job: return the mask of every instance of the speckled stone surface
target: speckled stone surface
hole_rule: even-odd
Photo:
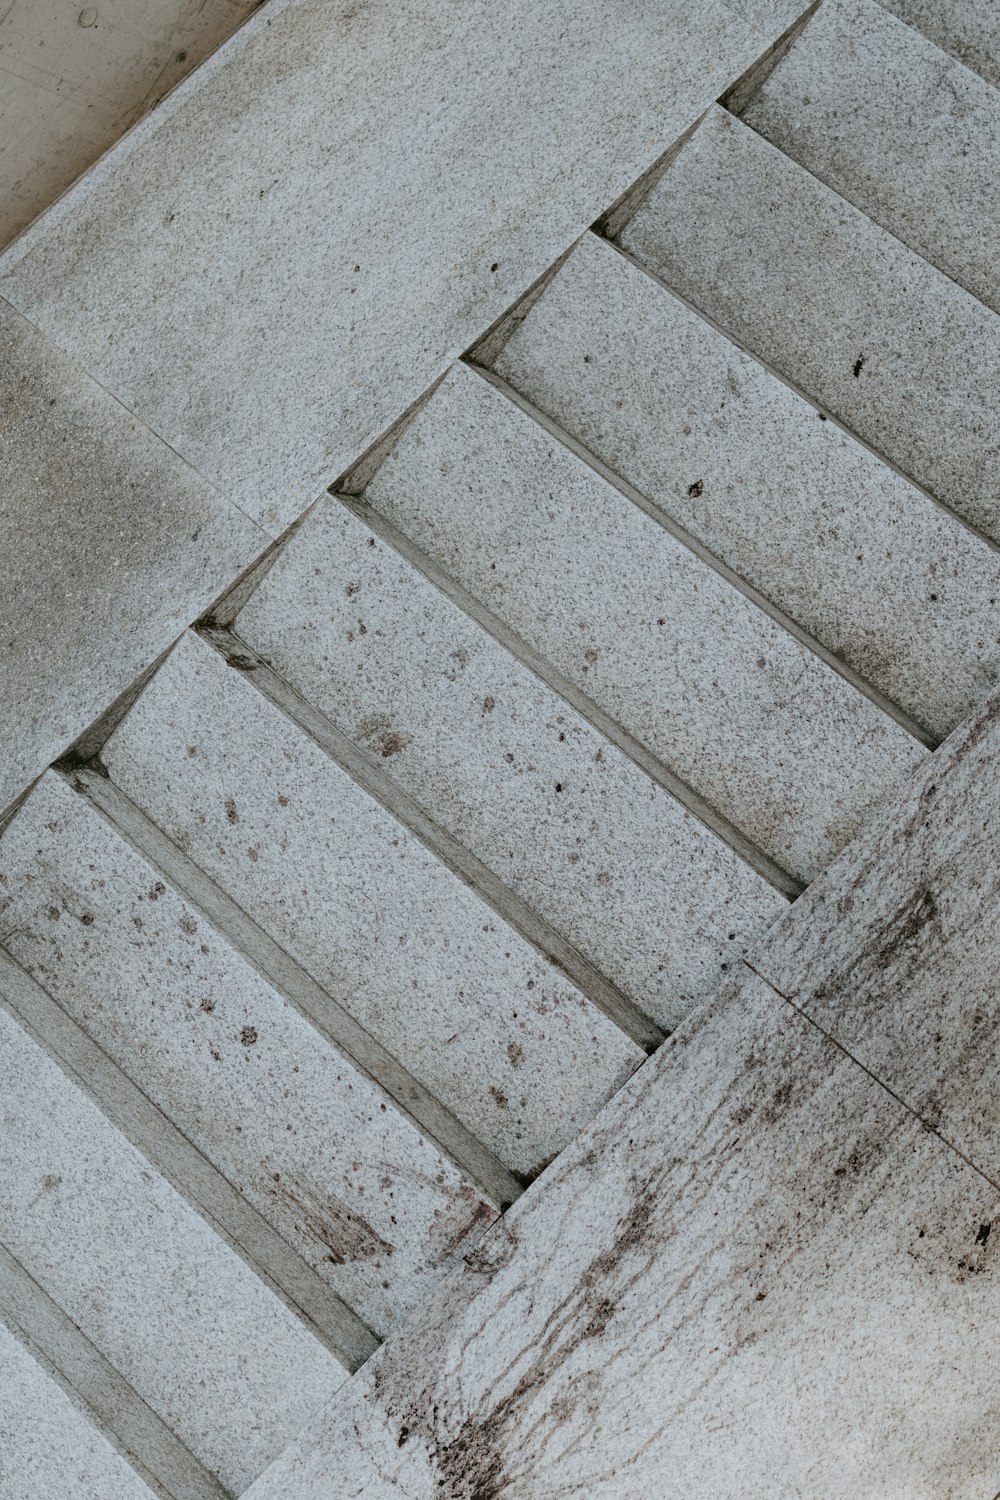
[[[875,0],[826,0],[742,114],[744,121],[997,312],[1000,308],[1000,185],[996,174],[1000,145],[1000,92],[885,11]]]
[[[1000,557],[968,529],[829,421],[605,242],[586,235],[494,362],[499,374],[820,641],[934,734],[943,738],[995,683],[1000,665]]]
[[[747,1496],[961,1500],[996,1494],[1000,1480],[995,1438],[1000,1402],[995,1373],[995,1328],[1000,1306],[996,1251],[981,1233],[1000,1213],[999,1193],[821,1033],[751,975],[692,1016],[398,1336],[385,1345],[249,1491],[246,1500],[328,1500],[330,1474],[337,1474],[339,1500],[414,1500],[493,1493],[514,1500],[741,1500]]]
[[[430,1090],[515,1172],[530,1173],[564,1146],[642,1059],[642,1053],[430,852],[206,643],[189,634],[180,644],[106,748],[104,758],[113,780]]]
[[[952,53],[994,85],[1000,87],[1000,12],[993,0],[879,0],[882,5],[901,19],[922,32],[939,46]]]
[[[61,1388],[1,1322],[0,1325],[0,1500],[136,1500],[154,1500],[153,1492],[68,1398]]]
[[[932,493],[994,538],[1000,540],[1000,435],[995,418],[995,393],[1000,383],[1000,318],[742,123],[718,108],[712,110],[620,237],[624,246],[690,301]]]
[[[345,1378],[345,1372],[284,1305],[149,1166],[0,1006],[0,1115],[5,1149],[0,1154],[0,1240],[201,1462],[237,1495],[285,1446]]]
[[[716,986],[722,972],[785,908],[785,900],[733,852],[391,548],[337,501],[329,500],[308,518],[236,621],[236,631],[534,909],[540,912],[663,1027],[671,1027]]]
[[[495,1213],[451,1164],[238,953],[116,833],[93,807],[52,774],[32,794],[0,842],[0,943],[97,1041],[369,1326],[383,1334],[411,1310],[452,1252]]]
[[[481,377],[460,365],[416,417],[366,490],[365,498],[576,684],[774,860],[805,880],[818,873],[855,831],[866,810],[925,753],[915,740]]]
[[[266,545],[268,537],[0,298],[0,554],[5,562],[0,597],[0,812],[113,701]]]
[[[765,49],[770,39],[717,0],[668,5],[562,0],[545,6],[445,0],[359,5],[353,0],[270,0],[267,7],[14,245],[0,263],[0,290],[191,463],[264,525],[281,530],[394,419]]]

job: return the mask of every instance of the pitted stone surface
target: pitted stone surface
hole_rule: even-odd
[[[948,506],[1000,541],[1000,435],[995,418],[995,392],[1000,384],[1000,318],[737,119],[717,108],[710,112],[619,238],[626,249],[747,347]]]
[[[914,739],[721,577],[482,378],[461,365],[452,372],[405,432],[364,493],[365,499],[660,758],[699,795],[781,865],[807,881],[851,838],[869,808],[926,753]]]
[[[203,1464],[237,1495],[285,1446],[345,1378],[345,1371],[265,1285],[169,1187],[0,1006],[0,1115],[5,1149],[0,1154],[0,1240]]]
[[[612,469],[927,729],[943,738],[995,683],[1000,665],[1000,559],[992,548],[799,397],[606,243],[586,235],[494,362],[496,371]]]
[[[364,1076],[344,1058],[77,794],[51,773],[35,790],[0,841],[0,944],[67,1010],[368,1325],[383,1334],[411,1310],[452,1252],[493,1217],[495,1212]]]

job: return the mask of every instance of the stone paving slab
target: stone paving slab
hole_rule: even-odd
[[[742,344],[930,492],[995,540],[1000,540],[1000,509],[997,502],[1000,438],[995,418],[995,393],[1000,383],[1000,318],[741,122],[718,108],[712,110],[620,236],[623,246]]]
[[[0,1240],[225,1488],[236,1495],[277,1455],[345,1378],[343,1369],[253,1273],[172,1190],[0,1006],[0,1118],[5,1146],[0,1156]]]
[[[606,242],[586,235],[495,359],[496,372],[735,571],[933,734],[943,738],[985,696],[1000,670],[1000,558],[989,545],[828,420]]]
[[[721,972],[784,911],[784,899],[722,842],[345,507],[331,499],[318,507],[291,540],[234,624],[234,630],[451,832],[666,1029],[717,985]]]
[[[515,1173],[532,1174],[569,1141],[639,1063],[644,1054],[393,817],[205,642],[190,634],[179,645],[102,752],[110,777],[389,1051]]]
[[[804,881],[818,873],[856,830],[866,811],[925,753],[922,746],[735,588],[478,374],[459,365],[417,415],[365,490],[364,499],[609,714],[774,861]]]
[[[996,177],[1000,153],[1000,92],[891,15],[875,0],[825,0],[789,51],[740,114],[744,121],[903,242],[996,311],[1000,311],[1000,186]],[[914,131],[919,120],[919,149],[915,149]]]
[[[5,564],[0,597],[0,813],[74,740],[267,545],[267,536],[0,298],[0,552]]]
[[[0,1387],[4,1396],[0,1412],[0,1500],[96,1500],[154,1500],[153,1493],[87,1418],[71,1403],[65,1393],[19,1341],[0,1322]]]
[[[128,846],[90,804],[51,772],[28,799],[0,843],[0,945],[63,1006],[369,1326],[383,1334],[417,1303],[453,1251],[496,1215],[467,1180],[388,1103],[382,1093],[343,1057],[134,850]]]
[[[989,82],[1000,88],[1000,13],[992,0],[879,0],[882,5],[901,19],[922,32],[940,47],[952,53],[967,66],[977,71]]]

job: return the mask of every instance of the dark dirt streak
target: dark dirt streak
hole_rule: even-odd
[[[292,1207],[307,1232],[327,1247],[329,1260],[336,1264],[395,1254],[395,1247],[380,1236],[366,1220],[335,1198],[310,1194],[298,1184],[292,1185],[278,1181],[271,1191]]]

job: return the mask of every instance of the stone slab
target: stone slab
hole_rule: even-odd
[[[273,0],[17,242],[0,262],[0,291],[220,489],[266,526],[281,531],[633,182],[764,49],[771,40],[717,0],[651,6],[571,0],[540,7],[523,0],[499,8],[485,0],[425,0],[361,7],[349,0]]]
[[[65,1393],[11,1332],[0,1322],[0,1388],[4,1394],[0,1412],[0,1500],[96,1500],[154,1500],[152,1491],[69,1399]]]
[[[5,577],[0,602],[0,813],[76,738],[267,545],[267,536],[0,298],[0,547]]]
[[[3,1074],[0,1113],[5,1149],[0,1155],[0,1240],[225,1488],[239,1495],[318,1410],[345,1377],[343,1370],[293,1315],[183,1201],[0,1007],[0,1056]]]
[[[714,989],[723,971],[786,907],[780,895],[593,727],[340,503],[321,503],[294,536],[235,622],[235,631],[537,912],[543,915],[645,1011],[668,1030]]]
[[[1000,148],[1000,92],[890,14],[875,0],[826,0],[741,114],[749,125],[992,309],[1000,312],[1000,194],[996,166]]]
[[[82,798],[51,772],[27,800],[0,843],[0,944],[65,1008],[368,1326],[383,1334],[411,1310],[454,1250],[496,1214],[458,1171],[230,945]]]
[[[916,1120],[898,1101],[764,984],[748,975],[690,1018],[396,1338],[387,1343],[249,1491],[249,1500],[326,1500],[331,1473],[344,1500],[499,1494],[518,1500],[557,1496],[593,1500],[691,1500],[799,1494],[944,1500],[996,1494],[1000,1481],[995,1435],[1000,1399],[994,1372],[994,1328],[1000,1305],[996,1251],[983,1232],[1000,1214],[998,1190]]]
[[[458,365],[417,415],[365,490],[364,499],[620,724],[774,861],[805,881],[815,876],[851,836],[870,807],[926,752],[905,731],[480,375]]]
[[[884,7],[913,27],[921,31],[940,47],[952,53],[967,66],[975,70],[995,86],[1000,87],[1000,14],[992,0],[879,0]]]
[[[514,1172],[532,1174],[568,1142],[642,1059],[643,1053],[289,719],[200,638],[186,636],[101,753],[112,780],[421,1082]]]
[[[713,320],[926,489],[995,540],[1000,540],[1000,437],[995,418],[995,392],[1000,381],[1000,318],[741,122],[718,108],[712,110],[620,236],[622,245]]]
[[[496,372],[812,635],[941,739],[985,696],[1000,671],[1000,558],[991,547],[798,396],[604,241],[586,235],[495,359]]]

